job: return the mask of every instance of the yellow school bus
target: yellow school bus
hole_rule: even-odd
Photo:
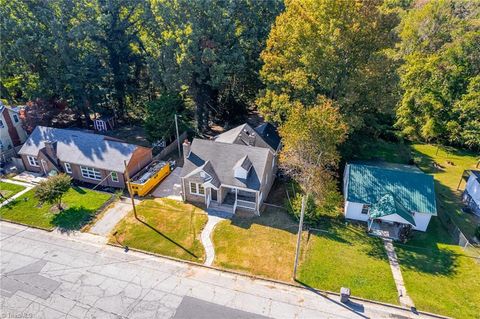
[[[154,161],[138,173],[131,179],[130,186],[131,190],[134,195],[142,196],[146,195],[164,179],[169,175],[171,171],[169,162],[161,161]]]

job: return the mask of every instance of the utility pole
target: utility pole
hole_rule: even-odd
[[[296,273],[298,264],[298,260],[300,252],[300,248],[302,232],[303,228],[303,221],[305,212],[306,200],[306,196],[305,194],[302,198],[301,212],[300,217],[298,233],[296,248],[296,252],[295,259],[293,274],[293,279],[295,282],[296,278]]]
[[[182,156],[181,155],[181,144],[179,139],[179,135],[178,122],[177,115],[175,112],[175,122],[176,128],[177,142],[178,146],[179,160],[180,160]]]
[[[127,164],[125,160],[124,162],[125,169],[125,173],[127,180],[127,186],[131,201],[133,209],[134,215],[134,217],[138,220],[139,220],[138,218],[136,209],[134,200],[133,193],[131,190],[129,173],[127,168]]]

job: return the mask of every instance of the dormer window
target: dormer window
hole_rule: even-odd
[[[237,163],[234,168],[234,177],[242,179],[246,179],[250,170],[252,166],[252,164],[248,156],[244,156],[244,157],[240,159]]]

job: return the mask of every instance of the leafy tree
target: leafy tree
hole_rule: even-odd
[[[383,0],[361,1],[312,0],[308,1],[288,0],[286,4],[286,10],[278,16],[268,38],[266,47],[261,56],[264,62],[261,75],[266,87],[257,101],[261,112],[269,120],[281,123],[287,120],[291,105],[297,101],[307,107],[315,104],[319,97],[326,97],[336,102],[351,130],[367,130],[374,133],[380,131],[385,123],[389,123],[393,120],[394,108],[398,99],[396,70],[396,65],[387,53],[395,45],[395,37],[391,30],[400,22],[396,13],[384,11],[381,7]]]
[[[117,116],[123,117],[126,111],[127,99],[129,98],[133,101],[141,95],[137,92],[142,81],[141,77],[146,67],[145,58],[145,54],[140,34],[142,29],[141,21],[145,17],[144,13],[148,4],[146,1],[126,0],[98,0],[98,14],[93,17],[89,22],[94,28],[91,35],[92,40],[98,43],[104,49],[106,54],[103,58],[108,66],[110,77],[111,91],[113,109]]]
[[[23,112],[23,119],[22,123],[24,129],[30,134],[38,125],[47,126],[52,125],[55,121],[65,109],[65,103],[62,103],[62,101],[47,101],[39,99],[34,100],[36,101],[29,101],[26,106]]]
[[[263,47],[272,22],[283,5],[277,0],[258,1],[234,0],[216,2],[179,0],[174,2],[168,1],[158,1],[153,3],[152,10],[156,24],[150,29],[156,41],[147,41],[149,54],[159,61],[158,66],[163,77],[163,82],[169,91],[183,91],[194,104],[197,127],[203,131],[208,125],[209,120],[227,121],[245,113],[248,106],[252,105],[257,91],[260,85],[257,74],[260,67],[259,55]]]
[[[282,138],[282,150],[280,154],[280,165],[300,186],[307,195],[313,195],[318,203],[323,203],[330,193],[336,191],[336,184],[333,176],[340,159],[338,147],[346,138],[347,127],[337,107],[333,106],[332,102],[319,100],[314,107],[306,108],[297,101],[293,107],[286,122],[280,127],[279,132]]]
[[[480,113],[480,107],[478,103],[478,79],[480,72],[480,28],[477,22],[480,17],[480,8],[471,1],[443,0],[429,2],[408,12],[402,21],[400,34],[401,38],[400,49],[404,62],[400,69],[401,85],[404,91],[397,110],[397,125],[406,136],[430,142],[454,143],[472,148],[480,147],[480,134],[478,120]]]
[[[101,91],[100,87],[104,74],[102,64],[99,55],[102,51],[89,38],[91,27],[86,21],[86,16],[96,16],[95,9],[87,0],[73,1],[32,1],[28,2],[12,1],[6,1],[1,5],[2,27],[2,40],[4,51],[0,61],[2,80],[2,86],[8,91],[4,95],[14,102],[25,102],[39,98],[46,100],[63,100],[76,111],[79,120],[89,121],[90,106],[100,100]]]
[[[35,191],[35,195],[39,200],[41,202],[46,202],[52,204],[56,204],[59,210],[62,210],[62,199],[64,194],[70,189],[72,180],[71,177],[65,174],[61,174],[49,177],[47,180],[43,181],[36,187]]]
[[[447,123],[447,127],[451,132],[451,136],[450,140],[455,143],[466,145],[469,148],[480,147],[480,75],[478,75],[471,79],[466,92],[461,98],[460,100],[456,101],[453,109],[454,115],[454,119]]]
[[[169,140],[171,136],[174,136],[175,130],[174,115],[176,114],[181,115],[184,111],[184,104],[182,98],[178,94],[170,93],[163,94],[157,99],[147,103],[146,110],[146,114],[144,126],[146,131],[147,137],[152,143],[161,140]],[[184,122],[180,122],[179,126]]]

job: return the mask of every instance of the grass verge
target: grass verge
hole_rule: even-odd
[[[205,251],[200,239],[201,232],[208,220],[207,214],[201,209],[195,206],[168,199],[157,199],[153,200],[146,200],[137,206],[137,215],[141,221],[135,219],[133,212],[129,213],[123,220],[118,223],[109,239],[110,243],[117,243],[142,250],[186,260],[198,262],[203,262],[205,258]]]
[[[56,227],[66,231],[79,229],[93,218],[96,212],[110,196],[109,194],[101,193],[87,189],[76,187],[72,187],[64,196],[62,202],[66,208],[62,211],[58,212],[52,209],[52,205],[46,203],[40,204],[38,200],[34,195],[36,189],[32,189],[10,203],[0,208],[0,217],[3,219],[47,229],[52,229]]]

